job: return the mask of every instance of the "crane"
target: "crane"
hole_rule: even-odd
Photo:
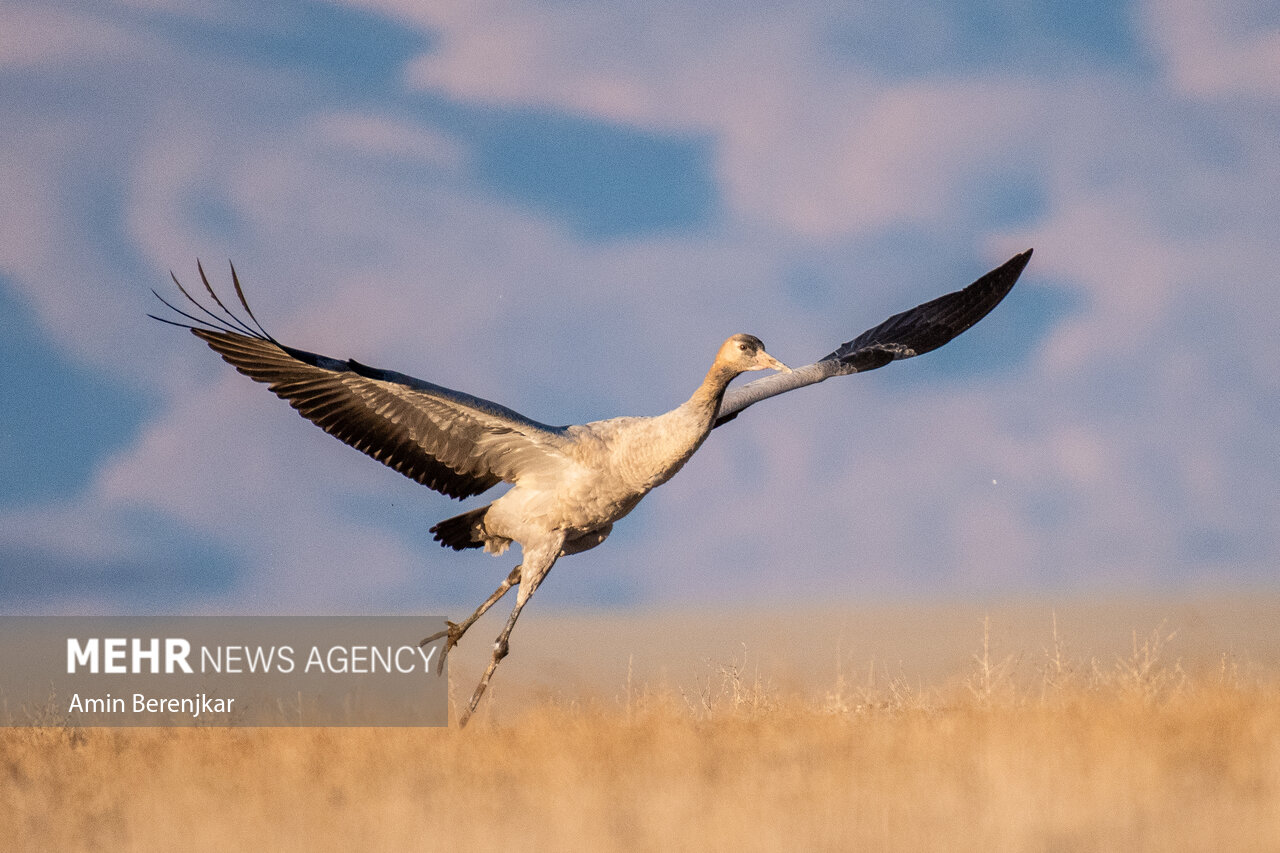
[[[197,270],[212,307],[194,298],[171,272],[174,284],[191,305],[187,311],[151,292],[181,319],[148,316],[191,331],[240,372],[263,384],[324,431],[419,483],[455,499],[469,498],[506,481],[512,487],[492,502],[436,523],[429,531],[442,546],[457,550],[479,548],[501,555],[513,542],[521,547],[521,562],[471,615],[420,641],[422,646],[444,639],[440,665],[470,627],[516,585],[517,599],[495,643],[490,660],[458,723],[465,727],[509,647],[509,637],[525,605],[559,558],[597,547],[645,495],[674,476],[712,432],[756,402],[837,376],[864,372],[941,347],[987,315],[1013,287],[1032,255],[1028,249],[964,288],[895,315],[812,363],[792,370],[768,353],[758,337],[739,333],[722,342],[705,377],[686,401],[661,416],[613,418],[579,425],[549,426],[492,402],[396,372],[297,349],[270,336],[252,313],[233,264],[231,281],[245,318],[226,308],[197,260]],[[744,372],[776,370],[767,376],[730,389],[730,382]]]

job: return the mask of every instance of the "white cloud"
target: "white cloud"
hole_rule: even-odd
[[[1280,95],[1280,17],[1276,14],[1274,4],[1261,0],[1221,0],[1212,4],[1193,0],[1144,0],[1141,6],[1151,42],[1159,53],[1174,84],[1188,95],[1205,98],[1247,96],[1273,99]]]
[[[52,8],[46,4],[32,4],[17,2],[4,2],[3,7],[4,26],[0,30],[0,68],[17,69],[51,69],[68,64],[77,64],[105,56],[120,57],[139,47],[140,41],[126,28],[107,21],[89,12]]]
[[[89,571],[103,564],[137,557],[145,548],[145,541],[119,524],[111,506],[101,500],[99,495],[86,495],[76,499],[54,503],[30,505],[0,512],[5,532],[3,543],[25,550],[44,552],[62,560],[79,562]]]
[[[315,132],[336,145],[362,154],[407,157],[422,161],[438,168],[458,170],[466,164],[467,153],[459,143],[438,131],[430,130],[378,116],[343,113],[333,113],[321,117],[315,123]]]

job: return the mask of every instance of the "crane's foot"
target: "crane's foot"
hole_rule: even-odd
[[[437,675],[442,675],[447,655],[471,626],[489,609],[509,591],[511,587],[521,580],[521,566],[516,566],[495,591],[474,613],[461,623],[456,623],[446,620],[446,629],[435,633],[425,638],[418,644],[420,648],[444,638],[446,641],[437,666]]]
[[[447,655],[458,642],[467,629],[457,623],[446,620],[447,628],[425,638],[419,643],[419,647],[425,647],[445,637],[446,642],[440,656],[437,667],[437,676],[442,674]]]

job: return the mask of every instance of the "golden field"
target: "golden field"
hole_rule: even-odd
[[[885,608],[842,611],[721,614],[676,613],[589,617],[525,615],[487,700],[468,729],[0,729],[0,820],[6,848],[40,850],[638,849],[643,850],[1280,850],[1280,608],[1274,596],[1231,601]],[[453,674],[457,699],[468,695],[498,620],[485,619],[460,647]]]

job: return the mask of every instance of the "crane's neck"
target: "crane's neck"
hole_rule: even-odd
[[[678,472],[708,436],[717,417],[723,396],[729,383],[738,373],[734,370],[715,362],[700,385],[686,402],[665,414],[652,418],[640,419],[635,428],[627,431],[623,449],[616,454],[622,461],[626,478],[641,495],[667,481]]]
[[[690,413],[701,426],[705,422],[705,431],[709,432],[713,425],[718,414],[727,386],[740,372],[717,361],[713,364],[700,385],[689,399],[681,408]]]

